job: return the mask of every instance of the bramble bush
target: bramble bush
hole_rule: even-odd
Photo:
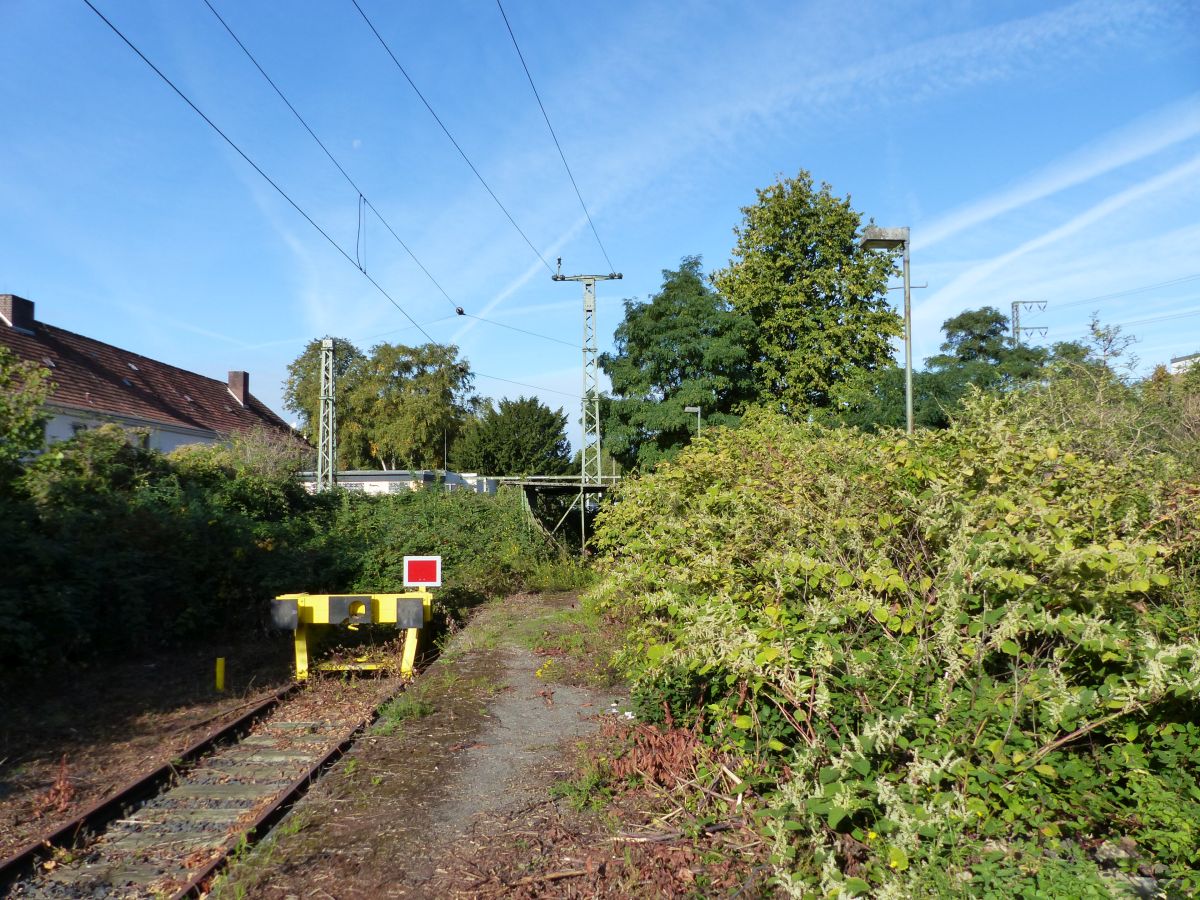
[[[340,491],[311,497],[295,479],[296,461],[253,434],[225,445],[182,447],[167,456],[138,447],[121,428],[111,425],[80,433],[8,473],[0,488],[0,540],[7,566],[0,588],[0,677],[37,665],[131,655],[156,646],[269,629],[269,599],[283,592],[401,591],[403,555],[443,554],[444,589],[437,593],[440,607],[498,594],[569,568],[559,550],[524,520],[518,497],[427,491],[372,497]]]
[[[643,711],[669,709],[675,721],[697,723],[717,749],[739,753],[765,831],[772,837],[778,883],[795,896],[1108,896],[1111,866],[1151,875],[1180,895],[1200,890],[1200,494],[1170,465],[1146,465],[1138,453],[1090,455],[1088,439],[1064,433],[1037,396],[975,397],[946,431],[872,435],[791,423],[769,414],[749,416],[739,431],[717,430],[650,476],[627,482],[603,514],[597,536],[605,577],[590,601],[630,623],[622,661]]]

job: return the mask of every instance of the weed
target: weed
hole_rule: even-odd
[[[407,692],[387,704],[380,710],[379,719],[373,730],[374,735],[389,736],[397,734],[403,722],[410,719],[419,718],[432,714],[436,711],[434,705],[430,702],[425,700],[413,692]]]
[[[625,483],[620,501],[606,508],[595,537],[608,574],[588,604],[635,623],[620,660],[634,680],[633,704],[646,719],[695,727],[645,732],[646,762],[630,751],[609,768],[627,765],[668,790],[696,741],[733,756],[721,794],[743,796],[752,784],[776,859],[775,875],[791,894],[944,895],[961,891],[1082,896],[1099,883],[1097,844],[1126,840],[1137,849],[1131,865],[1155,871],[1162,887],[1184,896],[1200,889],[1200,715],[1199,498],[1161,459],[1089,455],[1086,442],[1025,410],[1026,397],[970,399],[954,429],[908,436],[824,430],[761,414],[687,452],[652,476]]]
[[[538,562],[526,577],[526,583],[529,589],[538,592],[564,592],[585,589],[595,582],[596,577],[593,571],[583,565],[576,559],[564,553],[557,558]]]
[[[558,782],[550,787],[551,796],[566,800],[571,807],[577,811],[589,810],[597,813],[606,805],[614,794],[608,786],[606,773],[598,766],[589,764],[577,778]]]

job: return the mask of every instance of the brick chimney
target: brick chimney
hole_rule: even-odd
[[[228,375],[228,387],[230,392],[242,407],[248,407],[249,389],[249,374],[244,371],[230,371]]]
[[[0,318],[10,327],[32,334],[34,326],[34,303],[24,298],[10,294],[0,294]]]

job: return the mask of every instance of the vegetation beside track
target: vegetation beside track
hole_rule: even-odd
[[[590,600],[598,612],[622,618],[631,629],[620,663],[633,681],[633,704],[641,717],[703,738],[688,792],[742,797],[771,841],[778,886],[797,896],[1108,896],[1120,879],[1152,878],[1156,887],[1184,895],[1200,890],[1200,509],[1194,439],[1198,379],[1174,380],[1175,399],[1138,395],[1104,369],[1092,367],[1006,399],[976,395],[950,429],[913,436],[798,425],[772,415],[751,416],[738,431],[714,429],[671,464],[621,487],[598,532],[605,579]]]
[[[569,586],[578,579],[574,564],[524,520],[517,495],[486,496],[436,490],[374,497],[341,492],[311,497],[294,479],[294,461],[254,435],[225,446],[190,446],[166,456],[131,445],[126,431],[106,425],[54,446],[22,468],[6,467],[0,475],[0,541],[10,562],[0,587],[0,616],[7,625],[0,635],[0,676],[60,662],[123,657],[149,647],[267,628],[268,599],[280,593],[396,590],[404,554],[442,554],[446,588],[438,594],[443,611],[527,586]]]

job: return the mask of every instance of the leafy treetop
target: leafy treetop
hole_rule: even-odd
[[[755,397],[753,366],[754,325],[749,317],[736,311],[704,281],[699,256],[683,257],[677,270],[663,270],[662,288],[647,302],[625,300],[625,317],[614,334],[615,352],[602,354],[598,363],[611,380],[614,398],[605,402],[605,444],[623,464],[649,466],[676,453],[691,440],[696,428],[695,415],[683,411],[685,406],[700,406],[708,424],[736,424],[740,407]]]
[[[471,393],[472,377],[467,363],[459,358],[457,347],[432,343],[416,347],[382,343],[373,348],[368,356],[347,341],[335,341],[335,370],[337,375],[338,445],[340,467],[433,468],[442,463],[447,445],[452,442],[478,401]],[[320,340],[313,340],[289,367],[289,376],[285,384],[285,407],[301,414],[310,439],[315,439],[314,424],[319,419],[320,364]]]
[[[50,395],[52,388],[48,370],[31,362],[22,361],[6,347],[0,347],[0,474],[14,474],[17,461],[21,456],[40,447],[44,439],[44,427],[47,417],[44,411],[44,404]]]
[[[834,387],[859,371],[870,371],[887,365],[891,358],[891,339],[902,334],[901,320],[885,301],[886,280],[894,268],[894,258],[859,246],[860,214],[851,207],[849,199],[836,197],[827,183],[815,190],[811,175],[805,171],[757,192],[757,204],[743,208],[744,220],[735,230],[737,241],[729,266],[714,275],[714,283],[736,310],[748,316],[756,325],[759,354],[755,367],[760,395],[795,417],[806,409],[830,407]]]
[[[528,474],[551,475],[566,473],[570,465],[568,441],[565,432],[567,417],[561,410],[555,412],[535,399],[522,397],[516,400],[501,399],[497,408],[491,400],[485,401],[481,415],[468,420],[451,454],[456,469],[496,475],[515,475]]]

